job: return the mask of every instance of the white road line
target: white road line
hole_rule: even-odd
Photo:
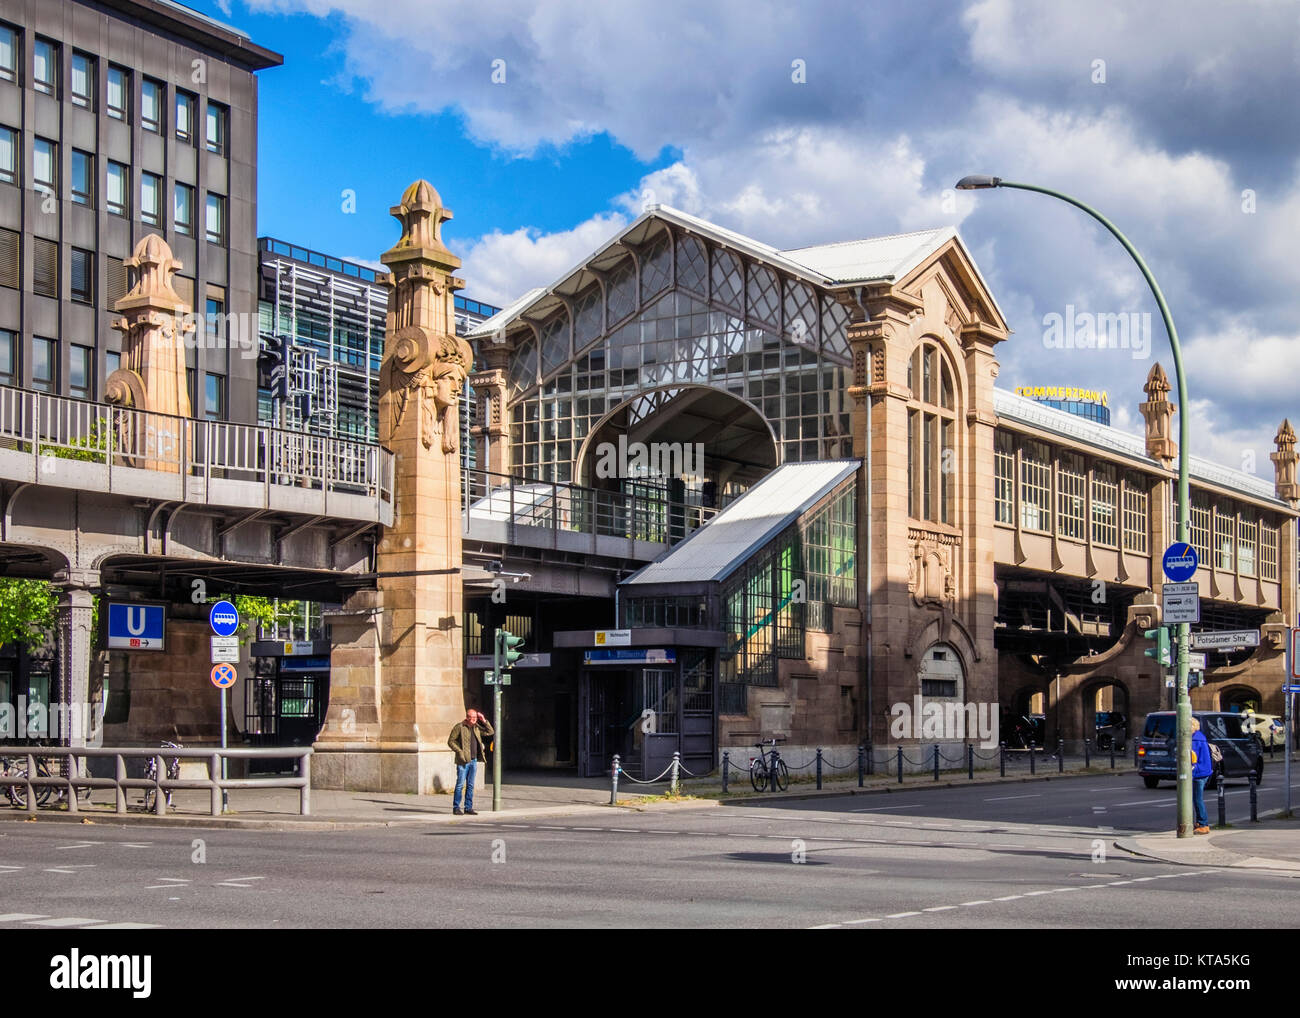
[[[892,914],[885,917],[886,918],[893,919],[914,916],[921,914],[919,911],[906,911],[898,913]]]
[[[120,843],[122,847],[135,848],[145,848],[150,847],[152,843]],[[133,929],[136,924],[132,924]]]
[[[976,900],[960,903],[961,907],[969,907],[987,904],[991,904],[990,900],[980,899],[982,900]]]
[[[856,925],[884,921],[880,918],[876,917],[864,918],[846,921],[843,925]]]
[[[62,927],[96,925],[101,924],[101,920],[86,918],[64,917],[35,920],[29,920],[24,924],[51,927]]]
[[[889,810],[920,808],[921,804],[908,804],[901,805],[878,807],[856,809],[851,811],[857,813],[866,813],[883,812]]]
[[[994,899],[996,901],[1005,901],[1016,900],[1024,896],[1017,894],[1016,895],[1012,895],[1001,897]]]
[[[159,924],[140,923],[132,922],[123,922],[119,923],[105,923],[92,927],[97,930],[108,929],[140,929],[161,928]]]
[[[88,847],[93,847],[100,843],[94,842],[81,842],[67,845],[56,846],[56,850],[63,850],[78,849]]]
[[[1041,797],[1041,793],[1035,793],[1033,794],[987,798],[983,800],[986,802],[1003,801],[1035,797]]]
[[[943,906],[936,906],[923,909],[924,912],[937,912],[956,909],[958,906],[948,905]]]
[[[609,828],[609,832],[626,833],[644,833],[638,829]],[[690,832],[693,833],[712,833],[710,832]]]
[[[0,914],[0,922],[16,922],[47,918],[46,916],[38,914],[14,913],[8,914]]]
[[[1139,800],[1115,804],[1112,804],[1117,807],[1142,806],[1165,806],[1173,804],[1177,801],[1176,799],[1156,800],[1151,800]]]
[[[25,868],[22,866],[0,865],[0,875],[9,872],[17,872]]]
[[[75,875],[77,870],[87,868],[94,868],[94,864],[78,864],[66,867],[46,868],[43,872],[67,875]]]

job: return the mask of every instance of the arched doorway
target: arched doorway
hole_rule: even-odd
[[[1243,713],[1248,709],[1258,712],[1262,710],[1263,698],[1258,690],[1252,687],[1241,685],[1227,687],[1219,692],[1219,710],[1237,713]]]
[[[1083,738],[1092,738],[1098,751],[1109,751],[1112,747],[1117,751],[1124,751],[1135,733],[1136,722],[1131,716],[1129,692],[1126,687],[1114,679],[1102,678],[1084,686],[1080,691],[1083,701]]]
[[[725,391],[701,385],[650,390],[622,403],[604,417],[592,431],[579,452],[577,474],[580,484],[600,489],[621,491],[714,510],[725,506],[774,469],[780,461],[776,439],[770,425],[753,405]]]

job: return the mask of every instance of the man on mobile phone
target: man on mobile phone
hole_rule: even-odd
[[[457,776],[453,797],[453,815],[478,815],[473,808],[473,799],[478,763],[485,760],[485,746],[487,739],[494,735],[494,729],[484,716],[473,707],[468,707],[465,719],[453,727],[448,739],[448,746],[454,751],[457,768]],[[462,792],[464,807],[462,811]]]

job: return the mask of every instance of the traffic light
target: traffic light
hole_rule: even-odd
[[[524,642],[524,638],[512,634],[502,628],[498,631],[501,642],[501,659],[502,667],[507,669],[523,656],[523,651],[518,649]]]
[[[1143,631],[1143,637],[1148,641],[1152,641],[1153,646],[1144,649],[1144,655],[1158,661],[1163,667],[1171,667],[1170,638],[1168,629],[1164,627],[1157,628]]]

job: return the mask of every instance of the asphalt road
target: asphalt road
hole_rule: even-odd
[[[0,929],[147,926],[181,928],[369,927],[605,927],[1072,928],[1179,927],[1245,915],[1254,927],[1295,927],[1294,878],[1235,870],[1200,870],[1136,858],[1112,848],[1115,837],[1170,828],[1173,788],[1146,790],[1132,777],[1091,776],[1032,783],[726,806],[592,812],[561,818],[493,820],[489,814],[437,826],[417,819],[397,827],[336,832],[234,830],[13,822],[0,824]],[[1246,805],[1243,787],[1229,788],[1230,820],[1242,822]],[[1262,809],[1281,792],[1275,785],[1261,789]]]

